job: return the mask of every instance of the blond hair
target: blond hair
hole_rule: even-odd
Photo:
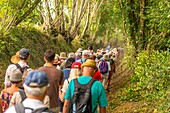
[[[70,82],[72,79],[79,78],[80,77],[82,73],[81,69],[76,68],[72,68],[74,69],[71,69],[69,77]]]

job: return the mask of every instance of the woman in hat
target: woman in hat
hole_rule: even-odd
[[[3,89],[1,92],[0,98],[2,102],[1,105],[2,103],[2,110],[5,111],[9,106],[9,104],[13,94],[19,90],[21,90],[19,87],[22,81],[22,74],[19,69],[17,69],[14,67],[11,72],[10,75],[10,80],[12,84],[12,86],[8,88]]]

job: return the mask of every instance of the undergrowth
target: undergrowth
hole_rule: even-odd
[[[118,94],[117,92],[113,98],[115,98],[115,101],[113,101],[110,107],[110,108],[114,109],[121,104],[125,102],[133,103],[134,102],[140,103],[142,102],[144,104],[138,104],[140,105],[136,108],[135,112],[137,112],[166,113],[170,112],[170,103],[169,105],[170,99],[170,72],[170,52],[168,51],[152,51],[149,56],[146,51],[144,51],[137,55],[136,60],[134,60],[133,65],[131,62],[131,67],[134,71],[133,75],[131,75],[131,80],[129,84],[128,84],[122,89],[121,89]]]

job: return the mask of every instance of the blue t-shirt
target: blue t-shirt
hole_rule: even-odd
[[[62,70],[64,76],[64,80],[69,78],[70,73],[70,69],[66,69],[68,68]]]
[[[103,86],[101,83],[102,82],[96,81],[95,81],[92,86],[91,89],[91,93],[92,97],[91,95],[92,101],[92,110],[93,112],[95,108],[96,109],[95,112],[96,113],[97,113],[97,107],[95,106],[99,105],[100,107],[104,107],[108,106],[108,103],[104,87]],[[74,81],[72,80],[69,84],[69,85],[64,98],[67,100],[71,100],[72,96],[73,98],[74,90]],[[93,77],[86,76],[82,76],[78,78],[78,82],[81,84],[87,84],[92,78]]]
[[[82,58],[77,60],[76,61],[76,62],[80,62],[82,65],[87,59],[86,58]]]

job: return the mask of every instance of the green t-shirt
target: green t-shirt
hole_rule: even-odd
[[[100,83],[102,82],[96,81],[95,81],[92,86],[91,89],[91,93],[92,97],[91,95],[92,101],[92,110],[93,112],[95,108],[96,109],[95,113],[97,113],[97,107],[95,106],[99,105],[100,107],[104,107],[108,106],[108,102],[106,96],[105,90],[102,84]],[[69,85],[64,98],[66,99],[64,100],[71,100],[72,96],[73,98],[74,90],[74,81],[72,80],[69,84]],[[82,76],[78,78],[78,82],[81,84],[87,84],[92,78],[93,77],[86,76]]]

